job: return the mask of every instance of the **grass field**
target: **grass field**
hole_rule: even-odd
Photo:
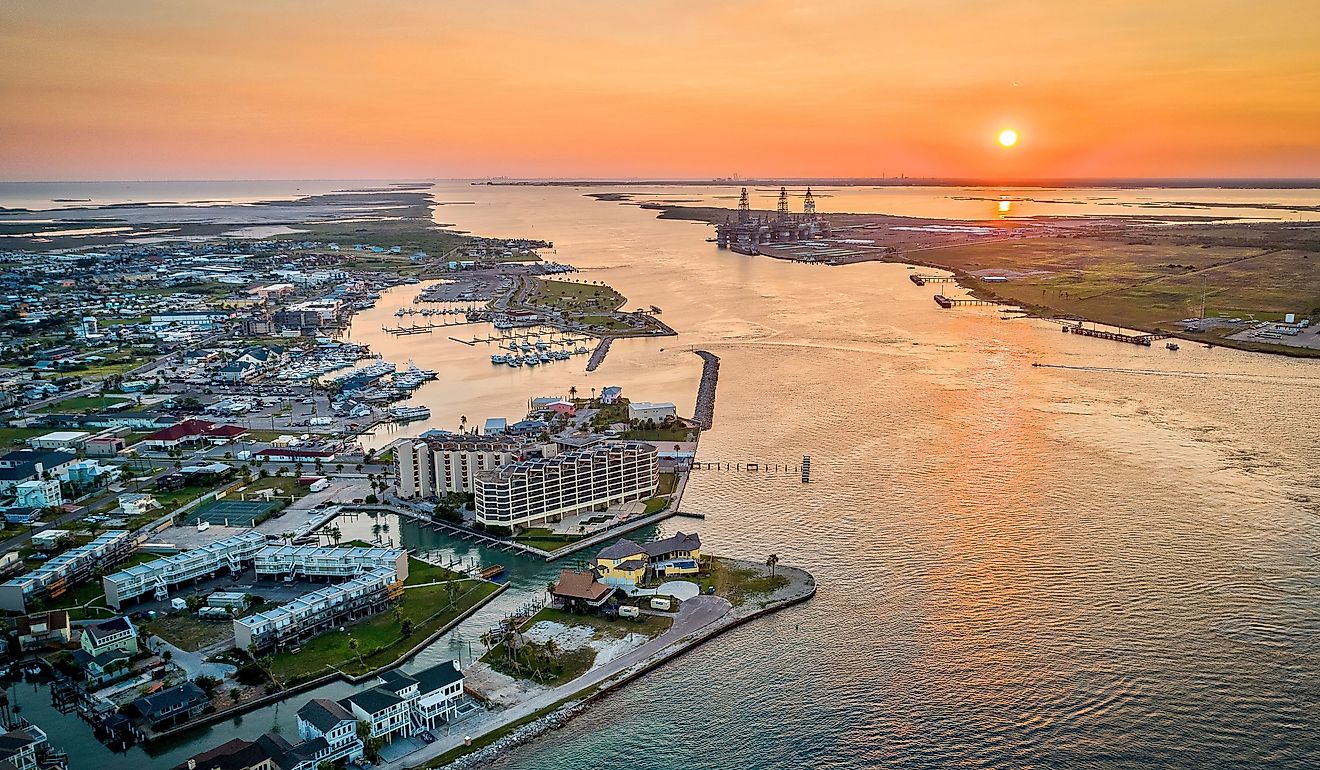
[[[133,400],[129,398],[102,396],[82,396],[69,398],[43,407],[36,411],[44,413],[52,413],[98,411],[114,405]],[[82,374],[86,375],[88,371],[84,370]]]
[[[206,646],[220,642],[233,636],[232,620],[201,620],[186,610],[169,614],[160,615],[154,620],[139,622],[142,636],[154,634],[182,649],[189,651],[196,651]]]
[[[271,477],[255,479],[253,482],[242,487],[241,492],[236,490],[234,494],[240,497],[263,490],[269,489],[274,490],[275,497],[286,499],[302,497],[309,493],[309,487],[298,484],[297,477],[293,476],[271,476]]]
[[[414,585],[462,578],[463,575],[409,556],[408,563],[408,575],[404,585]]]
[[[8,448],[14,445],[24,443],[27,439],[50,433],[52,429],[48,428],[15,428],[5,427],[0,429],[0,447]]]
[[[280,683],[287,686],[339,670],[352,675],[359,675],[396,661],[415,644],[497,590],[497,586],[483,581],[467,580],[459,584],[461,593],[455,605],[449,609],[445,585],[407,589],[403,602],[398,608],[401,616],[414,622],[414,633],[405,639],[401,634],[400,621],[395,620],[393,611],[388,611],[350,627],[343,633],[332,631],[304,643],[298,653],[282,652],[274,654],[271,671]],[[359,646],[356,652],[349,647],[350,638],[357,640]]]
[[[735,606],[740,606],[749,598],[754,596],[768,594],[788,584],[788,579],[781,575],[770,576],[762,574],[754,569],[737,567],[726,560],[712,557],[707,566],[698,576],[685,578],[698,584],[704,593],[709,586],[714,586],[716,595],[726,598]]]
[[[611,287],[566,281],[539,279],[527,296],[528,304],[554,307],[571,314],[598,313],[604,311],[613,311],[621,307],[626,299]]]
[[[640,634],[652,639],[673,626],[670,617],[644,615],[636,620],[617,619],[613,620],[593,615],[577,615],[553,608],[547,607],[538,612],[522,627],[525,631],[541,621],[553,622],[566,626],[591,628],[595,639],[611,638],[621,639],[630,634]],[[553,687],[572,681],[593,668],[597,652],[589,646],[574,649],[561,649],[556,658],[556,668],[549,670],[543,670],[534,675],[528,667],[513,665],[506,656],[504,643],[488,651],[480,660],[500,672],[516,678],[530,678],[542,685]]]
[[[528,546],[546,551],[553,551],[581,539],[582,536],[566,535],[557,534],[546,528],[528,528],[514,537],[515,541]]]

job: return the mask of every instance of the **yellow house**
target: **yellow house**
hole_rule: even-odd
[[[605,584],[622,587],[634,587],[645,580],[648,573],[658,579],[697,574],[700,568],[700,539],[698,535],[679,532],[673,536],[657,541],[641,544],[625,539],[605,548],[596,556],[594,568],[599,578]]]

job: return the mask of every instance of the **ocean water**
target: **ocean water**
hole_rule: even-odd
[[[899,265],[863,264],[835,268],[743,256],[715,249],[701,223],[656,220],[653,212],[583,196],[603,188],[480,187],[444,182],[435,197],[475,204],[437,207],[436,218],[480,234],[537,237],[555,242],[553,258],[583,267],[577,279],[605,281],[628,297],[628,306],[658,305],[679,338],[617,342],[600,370],[587,375],[576,362],[519,370],[490,366],[487,347],[460,345],[441,334],[394,338],[379,330],[417,289],[400,287],[355,321],[351,335],[402,365],[408,358],[441,374],[417,393],[440,427],[520,415],[529,397],[619,384],[632,399],[671,400],[690,412],[700,369],[693,347],[723,358],[714,428],[702,437],[702,460],[813,463],[813,479],[731,472],[695,472],[683,506],[707,514],[705,522],[675,519],[667,527],[699,530],[708,552],[759,560],[770,554],[814,572],[820,587],[814,600],[733,630],[612,694],[568,726],[505,756],[498,768],[588,770],[624,765],[648,768],[1320,767],[1320,410],[1320,370],[1316,363],[1187,344],[1177,353],[1061,334],[1052,323],[1002,319],[997,308],[938,309]],[[481,550],[384,517],[385,535],[408,546],[509,563],[515,587],[499,601],[514,604],[543,590],[548,566]],[[295,703],[213,727],[154,756],[150,765],[167,767],[236,735],[252,736],[277,724],[290,735]],[[82,723],[45,725],[37,692],[20,693],[56,743],[83,748],[87,767],[141,767],[143,751],[112,756],[86,741]],[[412,664],[467,655],[468,644],[510,605],[496,603]],[[345,522],[347,536],[381,522]]]

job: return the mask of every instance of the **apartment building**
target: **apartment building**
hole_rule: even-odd
[[[237,574],[253,561],[258,551],[266,547],[265,535],[254,532],[247,532],[177,554],[131,567],[104,577],[103,584],[107,604],[114,609],[120,609],[124,602],[136,599],[149,593],[159,600],[167,599],[171,590],[187,582],[216,576],[222,569]]]
[[[326,586],[301,596],[281,606],[233,621],[235,645],[239,650],[282,648],[330,629],[380,612],[401,598],[403,589],[401,581],[393,568],[373,568],[342,583]]]
[[[85,545],[73,549],[53,558],[35,570],[0,584],[0,609],[15,612],[24,612],[32,601],[57,598],[78,584],[90,578],[95,570],[112,567],[127,558],[136,542],[131,532],[111,529]]]
[[[317,756],[318,763],[322,761],[356,760],[362,757],[365,748],[357,735],[357,719],[353,713],[333,700],[317,697],[307,702],[297,712],[298,733],[304,742],[325,741],[324,756]]]
[[[476,520],[486,526],[523,527],[560,520],[567,515],[604,509],[619,503],[644,499],[653,495],[658,483],[657,453],[653,446],[639,442],[622,442],[600,445],[586,449],[565,451],[553,457],[520,461],[477,475],[475,489]]]
[[[353,577],[373,569],[388,569],[393,571],[401,582],[408,577],[407,551],[399,549],[373,548],[326,548],[315,546],[286,546],[267,546],[256,553],[253,561],[257,577],[305,579],[313,577],[342,578]]]
[[[466,493],[475,491],[475,478],[481,473],[494,470],[517,460],[521,457],[524,447],[520,442],[503,435],[449,434],[442,437],[403,442],[395,448],[395,466],[396,492],[400,498],[426,498],[448,493]]]

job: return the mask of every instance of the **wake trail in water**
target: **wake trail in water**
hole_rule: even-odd
[[[1035,363],[1032,367],[1104,373],[1129,374],[1146,376],[1177,377],[1210,380],[1221,380],[1245,382],[1257,382],[1288,385],[1309,388],[1320,388],[1320,379],[1285,376],[1274,376],[1255,374],[1217,373],[1144,369]]]

